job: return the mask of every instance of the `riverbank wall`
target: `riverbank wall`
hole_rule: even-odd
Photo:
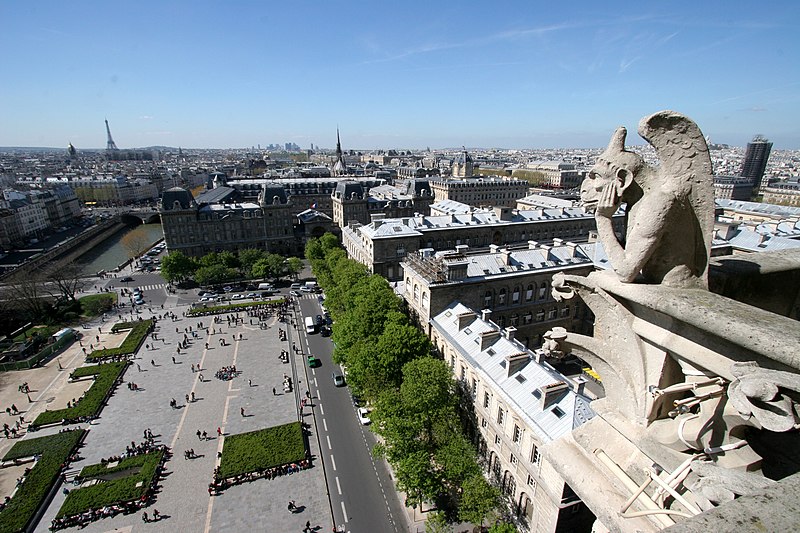
[[[116,216],[105,221],[58,245],[52,249],[34,257],[16,269],[3,275],[1,279],[22,273],[30,273],[44,266],[59,268],[75,260],[117,233],[129,227],[121,221],[120,217]]]

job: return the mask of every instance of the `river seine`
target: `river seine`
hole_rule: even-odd
[[[134,228],[121,231],[115,234],[98,246],[82,256],[77,260],[82,266],[82,272],[86,275],[92,275],[101,270],[111,271],[129,259],[129,254],[121,242],[122,238],[129,233],[139,233],[145,237],[147,242],[151,245],[164,238],[161,223],[139,225]]]

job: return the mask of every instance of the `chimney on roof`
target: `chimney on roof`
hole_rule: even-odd
[[[555,247],[559,247],[563,245],[563,240],[560,238],[554,238],[553,241],[553,246]]]
[[[511,376],[520,370],[525,367],[530,360],[530,355],[526,352],[519,352],[505,357],[507,372],[507,377]]]
[[[562,397],[562,393],[570,387],[563,381],[559,381],[539,388],[542,393],[541,401],[543,410],[548,408],[551,404],[555,403]]]
[[[572,378],[572,388],[575,393],[579,395],[584,395],[585,387],[587,379],[582,376],[577,376],[574,378]]]
[[[480,351],[483,351],[496,342],[501,336],[501,332],[497,330],[491,330],[489,331],[485,331],[480,333]]]
[[[483,309],[481,312],[481,319],[485,322],[489,322],[492,311],[489,309]]]
[[[503,247],[499,251],[502,255],[503,259],[503,263],[507,266],[511,264],[511,253],[508,248]]]
[[[459,331],[462,330],[469,324],[477,317],[476,313],[470,311],[467,312],[461,313],[457,316],[456,321]]]
[[[570,252],[570,257],[574,257],[573,258],[577,256],[577,245],[573,242],[568,242],[567,241],[566,246]]]
[[[517,330],[514,326],[510,326],[509,327],[505,329],[505,334],[506,338],[510,341],[513,341]]]
[[[489,247],[489,251],[493,254],[498,252],[499,248],[499,246],[495,244],[491,244]]]

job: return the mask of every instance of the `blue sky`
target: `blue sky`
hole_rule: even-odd
[[[0,5],[0,48],[3,52],[0,86],[0,146],[64,146],[71,141],[78,148],[105,147],[104,118],[109,120],[117,146],[244,147],[291,141],[306,149],[313,144],[333,148],[338,124],[345,149],[451,147],[455,146],[519,148],[603,146],[620,123],[634,132],[639,118],[661,109],[675,109],[693,118],[713,141],[744,146],[757,132],[771,138],[777,148],[800,149],[800,1],[538,2],[336,2],[156,1],[118,2],[5,0]]]

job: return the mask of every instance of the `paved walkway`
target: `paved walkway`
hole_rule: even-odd
[[[297,420],[297,389],[289,394],[282,394],[283,374],[289,374],[295,383],[300,360],[285,365],[278,358],[281,349],[289,349],[288,341],[279,340],[278,329],[287,327],[270,318],[268,329],[262,329],[242,313],[244,324],[229,327],[224,318],[221,324],[211,324],[212,317],[169,319],[161,320],[155,332],[159,340],[147,339],[156,349],[142,348],[123,378],[137,384],[140,391],[132,391],[124,384],[119,387],[97,420],[85,425],[90,431],[80,455],[86,459],[71,465],[75,471],[102,458],[122,453],[131,442],[141,442],[145,429],[151,429],[158,443],[169,445],[175,454],[166,465],[167,475],[154,505],[145,509],[150,516],[155,507],[165,518],[157,522],[142,523],[141,513],[105,519],[91,524],[82,530],[89,532],[122,531],[263,531],[266,523],[271,531],[302,531],[307,520],[320,531],[328,531],[332,523],[321,462],[314,462],[314,467],[299,473],[270,480],[263,479],[230,488],[218,496],[209,496],[207,489],[225,435],[260,429]],[[84,363],[81,349],[76,342],[59,358],[65,370],[59,372],[57,359],[40,369],[0,374],[0,404],[3,408],[1,417],[8,419],[3,409],[14,401],[28,421],[50,404],[60,406],[69,370]],[[65,496],[59,491],[35,531],[46,532]],[[234,364],[242,374],[229,382],[213,377],[218,368]],[[17,392],[17,385],[27,380],[32,391],[30,409],[25,395]],[[178,355],[175,347],[185,336],[190,339],[191,346]],[[308,438],[313,458],[319,455],[316,434]],[[285,507],[291,498],[303,511],[296,514],[289,513]],[[191,447],[199,457],[191,460],[184,459],[183,452]],[[4,453],[14,442],[0,438],[0,453]],[[42,436],[62,429],[58,427],[39,431],[34,435]],[[197,331],[199,321],[204,325],[195,339],[186,329]],[[197,430],[208,432],[208,440],[197,439]],[[184,396],[193,392],[196,401],[187,403]],[[170,398],[175,398],[180,408],[170,408]],[[0,481],[8,474],[13,477],[13,472],[0,470]],[[191,364],[201,365],[201,372],[192,372]],[[205,326],[212,326],[218,332],[206,334]],[[173,309],[178,316],[187,308]],[[224,433],[217,438],[217,427]],[[305,393],[304,382],[298,392]],[[90,335],[100,334],[95,327]]]

